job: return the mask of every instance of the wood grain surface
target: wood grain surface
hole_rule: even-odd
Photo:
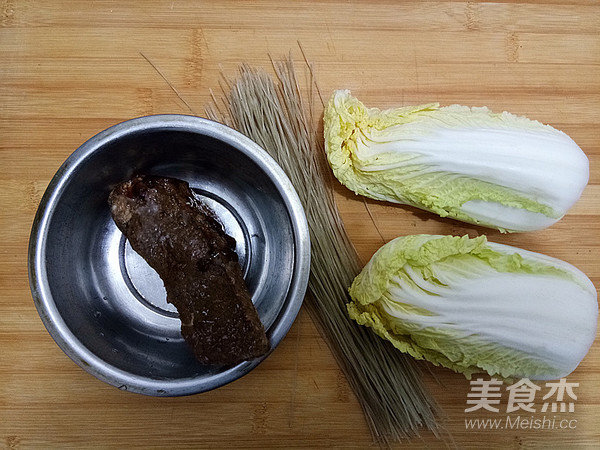
[[[61,163],[83,142],[105,128],[132,117],[158,113],[203,114],[212,89],[218,89],[221,71],[233,77],[242,61],[270,70],[269,56],[281,58],[291,52],[300,61],[299,40],[313,65],[321,91],[327,98],[333,89],[348,88],[369,106],[388,107],[432,102],[464,104],[511,111],[552,125],[568,133],[590,157],[590,182],[579,202],[565,218],[546,231],[507,235],[434,217],[413,209],[360,198],[336,185],[336,199],[350,235],[364,262],[386,241],[404,233],[487,234],[490,239],[559,257],[582,269],[598,288],[600,279],[600,5],[596,0],[486,1],[246,1],[62,1],[0,0],[0,448],[124,447],[155,448],[375,448],[358,402],[304,309],[285,339],[267,360],[247,376],[216,391],[182,398],[153,398],[119,391],[87,374],[64,355],[46,331],[33,305],[27,277],[27,246],[33,217],[43,192]],[[426,382],[444,412],[445,440],[439,440],[424,430],[421,437],[397,446],[411,448],[548,448],[597,447],[600,443],[600,343],[599,339],[568,382],[578,383],[574,413],[544,415],[558,417],[555,429],[522,426],[499,429],[466,429],[465,420],[514,418],[515,413],[465,413],[469,382],[460,374],[424,365]],[[522,418],[544,419],[539,398],[537,413],[521,412]],[[562,429],[557,422],[566,418],[570,421]]]

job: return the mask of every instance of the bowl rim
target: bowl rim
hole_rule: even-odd
[[[47,331],[67,356],[83,369],[97,378],[122,390],[155,396],[176,396],[196,394],[214,389],[229,383],[247,374],[269,356],[288,332],[296,318],[302,304],[308,284],[310,268],[310,240],[307,220],[298,194],[284,171],[262,147],[241,133],[223,124],[196,116],[176,114],[158,114],[130,119],[116,124],[98,133],[79,146],[61,165],[49,183],[38,206],[32,225],[28,248],[28,270],[30,289],[38,313]],[[271,350],[262,357],[233,366],[206,380],[200,377],[173,379],[159,379],[131,374],[110,364],[96,355],[81,342],[62,318],[54,300],[46,274],[45,248],[48,231],[54,209],[68,185],[70,177],[94,154],[108,144],[127,136],[149,131],[178,131],[202,134],[221,141],[241,152],[268,173],[284,202],[289,215],[294,235],[294,270],[288,291],[275,321],[269,329]]]

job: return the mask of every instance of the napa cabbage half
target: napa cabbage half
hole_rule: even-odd
[[[441,107],[437,104],[404,107],[382,111],[376,108],[367,108],[347,90],[334,91],[324,114],[324,133],[328,160],[337,179],[355,193],[376,199],[415,206],[446,217],[507,231],[530,231],[548,227],[560,219],[580,197],[589,179],[589,163],[585,154],[568,135],[548,125],[508,113],[493,113],[486,107],[469,107],[457,105]]]
[[[551,257],[504,245],[488,242],[484,235],[476,238],[448,236],[413,235],[397,238],[380,248],[356,278],[349,291],[353,302],[348,304],[349,315],[360,324],[371,328],[381,337],[388,340],[400,351],[462,373],[470,378],[473,373],[484,372],[501,378],[522,377],[533,379],[558,379],[571,373],[586,355],[596,335],[598,310],[596,290],[588,277],[572,265]]]

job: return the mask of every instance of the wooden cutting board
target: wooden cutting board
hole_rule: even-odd
[[[284,341],[267,360],[247,376],[214,392],[182,398],[151,398],[120,391],[93,378],[69,360],[47,334],[33,306],[27,278],[27,243],[34,213],[48,182],[66,157],[92,135],[120,121],[147,114],[176,113],[203,115],[212,89],[218,89],[221,71],[232,78],[241,62],[270,69],[269,55],[281,58],[290,53],[300,62],[299,40],[313,65],[322,94],[327,98],[334,89],[348,88],[369,106],[386,107],[433,102],[479,106],[526,115],[568,132],[590,159],[590,182],[580,201],[562,221],[542,232],[508,235],[486,230],[489,239],[556,256],[577,266],[600,286],[600,6],[596,0],[565,0],[481,2],[429,1],[218,1],[0,1],[0,286],[0,448],[58,447],[227,448],[249,447],[374,448],[360,405],[304,309]],[[568,382],[577,384],[573,412],[541,413],[542,399],[538,397],[535,412],[506,413],[506,396],[498,412],[465,412],[470,385],[464,377],[444,369],[432,368],[425,381],[444,412],[445,441],[423,432],[421,438],[402,444],[407,447],[511,448],[593,446],[600,444],[600,339]],[[364,262],[384,241],[410,233],[481,234],[483,229],[436,218],[413,209],[360,199],[337,185],[336,198],[349,233]],[[500,419],[499,429],[467,427],[470,419]]]

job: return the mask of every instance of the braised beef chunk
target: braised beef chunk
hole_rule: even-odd
[[[244,282],[242,271],[235,250],[235,240],[226,234],[210,209],[195,197],[187,182],[176,179],[146,176],[137,176],[115,187],[108,198],[113,219],[135,250],[157,271],[164,283],[167,294],[167,300],[177,308],[181,321],[181,333],[200,362],[208,364],[234,364],[263,355],[270,349],[265,332]]]

